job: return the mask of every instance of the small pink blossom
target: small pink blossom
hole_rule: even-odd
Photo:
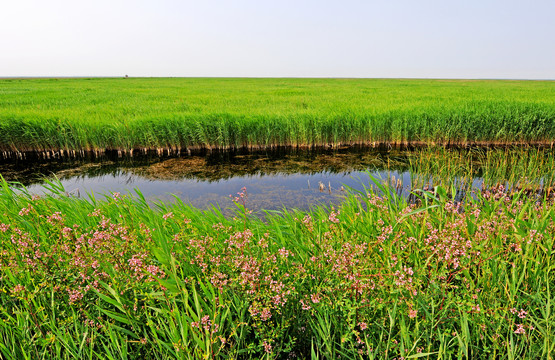
[[[523,325],[518,323],[517,328],[514,332],[516,334],[525,334],[525,330]]]
[[[289,251],[284,248],[282,248],[278,250],[279,255],[285,258],[289,257],[291,255],[290,251]]]
[[[25,287],[23,285],[19,284],[17,285],[10,291],[14,294],[16,294],[16,295],[25,291]]]
[[[305,303],[304,300],[301,299],[300,301],[302,308],[302,310],[310,310],[311,308],[311,306]]]
[[[329,216],[328,219],[330,222],[335,223],[339,223],[340,221],[337,217],[338,213],[337,215],[334,211],[332,211]]]
[[[311,301],[314,303],[320,303],[320,298],[318,294],[311,294]]]
[[[264,308],[261,313],[260,316],[262,321],[266,321],[270,319],[272,315],[270,309],[266,308]]]
[[[21,209],[19,213],[20,216],[24,216],[28,215],[33,208],[32,205],[27,206],[29,207],[23,208]]]
[[[69,303],[72,304],[73,304],[81,300],[84,296],[84,295],[81,291],[77,290],[70,289],[68,290],[69,298]]]
[[[61,217],[61,212],[55,212],[50,216],[49,216],[46,218],[48,223],[52,225],[57,225],[55,224],[59,223],[63,221],[62,215]]]
[[[99,217],[101,214],[101,210],[99,209],[94,209],[94,211],[86,216],[90,217]]]
[[[272,345],[268,342],[265,340],[263,342],[264,349],[266,353],[271,353],[272,351]]]

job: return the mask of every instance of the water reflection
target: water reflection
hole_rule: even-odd
[[[456,187],[459,191],[454,200],[461,198],[471,189],[501,185],[512,192],[521,191],[530,196],[553,196],[555,192],[555,155],[550,149],[525,148],[508,149],[469,149],[449,150],[441,148],[418,151],[378,151],[350,149],[327,151],[286,151],[249,153],[213,153],[208,155],[161,159],[148,157],[89,161],[53,161],[40,163],[16,162],[0,164],[0,173],[6,180],[20,182],[36,193],[44,191],[41,184],[46,176],[59,178],[67,191],[82,196],[89,192],[108,194],[112,192],[128,193],[138,189],[150,201],[175,201],[175,196],[199,208],[219,206],[223,209],[234,206],[228,195],[233,195],[246,186],[250,197],[248,205],[253,210],[279,210],[285,207],[307,209],[316,204],[331,204],[340,202],[347,187],[361,190],[372,183],[371,177],[390,181],[401,195],[408,196],[411,189],[421,189],[439,184]]]
[[[26,164],[13,163],[4,165],[0,170],[6,180],[22,182],[33,193],[43,193],[42,181],[45,176],[59,178],[67,192],[83,195],[89,192],[97,194],[107,194],[111,192],[133,193],[136,188],[149,200],[173,201],[177,197],[197,207],[206,208],[214,205],[223,208],[234,206],[228,195],[238,193],[242,187],[246,187],[249,195],[248,206],[254,210],[279,210],[285,208],[309,209],[313,205],[338,203],[344,195],[347,187],[361,190],[371,182],[368,171],[375,177],[386,179],[392,176],[408,185],[410,180],[405,154],[398,152],[335,152],[277,154],[269,153],[245,155],[235,154],[217,154],[205,157],[187,157],[164,159],[141,159],[117,161],[85,162],[53,162],[30,167]]]

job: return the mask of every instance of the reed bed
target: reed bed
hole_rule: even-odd
[[[151,79],[24,79],[0,80],[0,156],[6,158],[38,154],[44,158],[101,155],[107,152],[132,155],[152,151],[162,154],[188,152],[204,149],[263,149],[281,146],[296,147],[342,146],[357,144],[372,146],[439,144],[445,145],[534,143],[551,145],[555,137],[555,83],[548,81],[385,80],[375,79]]]
[[[555,319],[553,260],[555,204],[551,199],[532,200],[521,191],[511,194],[502,186],[484,190],[456,202],[450,186],[436,186],[433,192],[422,192],[418,204],[410,204],[389,185],[351,194],[339,208],[319,207],[310,212],[288,211],[267,214],[265,222],[251,216],[246,188],[229,200],[238,209],[234,218],[225,218],[218,209],[203,212],[181,203],[151,207],[139,193],[134,198],[115,193],[100,200],[91,194],[86,200],[68,197],[58,183],[48,185],[52,194],[40,197],[17,191],[2,180],[0,222],[0,358],[35,359],[105,358],[110,359],[218,359],[267,358],[429,359],[468,358],[523,359],[551,358],[555,345],[553,326]]]

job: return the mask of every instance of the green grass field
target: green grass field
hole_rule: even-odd
[[[7,79],[0,82],[0,152],[78,150],[93,151],[167,148],[172,149],[223,148],[283,146],[344,145],[349,144],[442,143],[517,143],[521,142],[550,143],[555,139],[555,81],[507,81],[356,79],[277,79],[171,78],[97,79]]]

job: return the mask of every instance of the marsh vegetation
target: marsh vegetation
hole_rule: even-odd
[[[279,147],[335,147],[355,145],[385,146],[441,144],[445,145],[537,143],[550,145],[555,138],[555,83],[548,81],[500,81],[356,79],[146,79],[46,79],[0,80],[0,153],[5,158],[41,157],[45,158],[99,156],[107,152],[130,156],[142,153],[177,154],[199,151],[203,149],[269,149]]]

